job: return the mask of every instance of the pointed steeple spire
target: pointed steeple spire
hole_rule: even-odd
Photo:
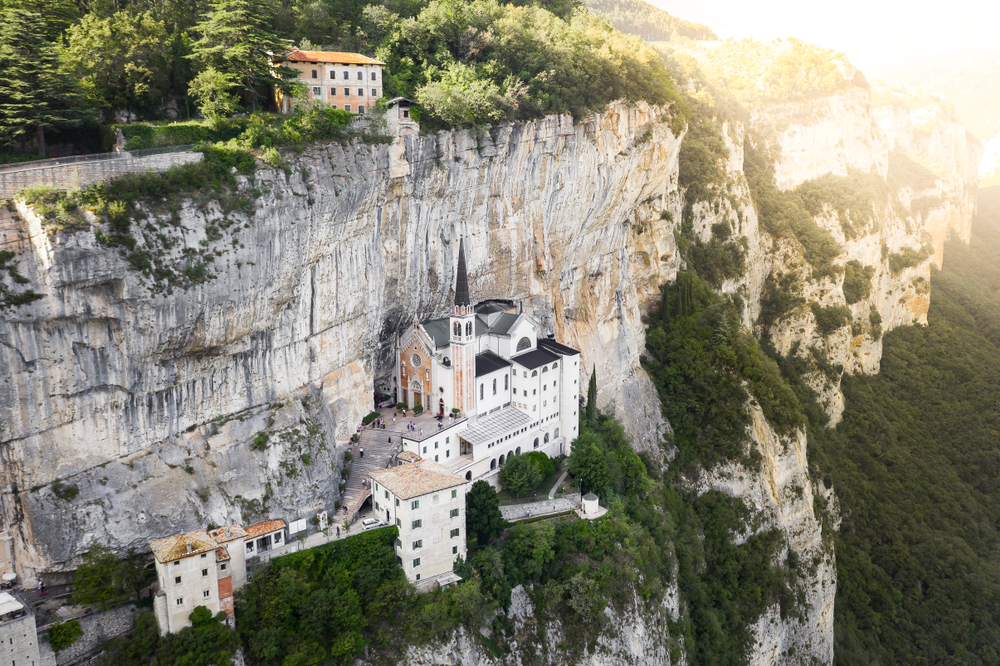
[[[464,239],[460,239],[460,243],[456,278],[455,293],[455,300],[454,304],[456,307],[465,306],[471,306],[471,301],[470,297],[464,248]]]

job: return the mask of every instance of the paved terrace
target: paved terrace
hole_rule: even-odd
[[[350,472],[341,501],[341,509],[332,522],[343,527],[354,522],[365,501],[371,494],[370,487],[361,484],[370,473],[390,466],[397,451],[401,450],[402,438],[421,441],[436,436],[440,431],[437,418],[426,412],[416,416],[409,411],[404,419],[400,410],[390,407],[378,410],[385,422],[385,428],[376,428],[371,425],[363,427],[359,432],[360,440],[351,447],[352,461],[348,466]],[[465,420],[445,417],[443,428]],[[409,431],[406,427],[412,421],[416,431]],[[459,456],[456,463],[467,457],[471,462],[471,456]],[[364,457],[360,456],[360,448],[364,448]],[[396,413],[396,424],[392,422]]]

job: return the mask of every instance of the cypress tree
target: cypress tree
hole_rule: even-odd
[[[587,404],[586,408],[588,421],[592,428],[596,426],[597,414],[596,402],[597,398],[596,364],[592,366],[592,371],[588,387]]]
[[[87,119],[89,113],[77,84],[60,69],[56,45],[46,39],[50,31],[40,13],[16,8],[8,8],[0,12],[0,131],[4,143],[10,145],[17,141],[37,139],[39,156],[46,157],[46,129],[77,126]]]

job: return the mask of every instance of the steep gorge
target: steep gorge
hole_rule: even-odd
[[[96,241],[94,230],[52,232],[24,205],[0,218],[0,243],[17,252],[20,271],[45,298],[0,316],[0,366],[10,368],[0,389],[0,505],[22,575],[71,569],[75,559],[97,541],[120,549],[182,530],[271,516],[305,517],[337,500],[338,448],[368,410],[373,383],[387,369],[393,332],[404,322],[446,311],[459,236],[466,239],[473,297],[520,299],[551,333],[583,352],[585,369],[596,368],[604,402],[635,436],[635,447],[656,451],[666,431],[653,387],[639,363],[644,347],[643,317],[682,266],[677,239],[686,204],[678,179],[682,138],[670,131],[671,108],[618,104],[578,122],[558,116],[517,125],[396,138],[391,145],[319,145],[292,159],[288,170],[261,167],[241,192],[256,199],[251,213],[190,200],[174,225],[152,205],[146,212],[176,243],[166,253],[179,259],[187,246],[212,248],[211,279],[171,291],[128,270],[128,262]],[[743,299],[743,325],[756,327],[768,277],[795,271],[802,276],[793,288],[802,302],[771,324],[768,332],[780,353],[795,351],[815,364],[806,379],[820,392],[834,421],[842,409],[839,375],[878,372],[882,343],[869,320],[877,311],[883,331],[926,319],[931,261],[939,261],[948,232],[968,239],[980,147],[946,118],[928,132],[920,114],[874,109],[862,88],[801,104],[810,120],[789,123],[776,108],[753,116],[750,129],[733,121],[722,130],[729,149],[724,183],[690,210],[694,233],[707,243],[719,223],[746,239],[746,271],[720,288]],[[778,185],[790,189],[831,172],[846,177],[848,166],[883,177],[897,146],[936,166],[943,172],[929,188],[901,187],[894,193],[905,205],[875,204],[868,225],[848,238],[834,205],[816,217],[842,247],[833,264],[855,260],[873,269],[870,294],[849,306],[858,329],[845,325],[823,335],[811,306],[846,305],[842,272],[812,278],[800,242],[769,236],[758,216],[744,169],[745,134],[770,125],[784,129],[776,166]],[[750,440],[764,458],[760,474],[730,463],[709,471],[697,484],[738,496],[763,517],[759,527],[778,527],[810,567],[805,620],[785,620],[770,612],[757,623],[754,663],[775,663],[794,653],[832,660],[835,569],[812,499],[831,490],[812,486],[803,433],[781,438],[755,408]],[[631,622],[611,623],[619,635],[599,644],[594,664],[660,654],[655,632]],[[934,253],[895,271],[892,255],[927,243]],[[473,653],[443,646],[434,661],[463,661]],[[906,206],[930,191],[937,203],[916,216]],[[57,496],[55,480],[78,488],[69,500]],[[836,372],[825,371],[809,348],[819,350]],[[253,445],[260,432],[270,435],[264,451]],[[428,659],[412,652],[411,664]]]

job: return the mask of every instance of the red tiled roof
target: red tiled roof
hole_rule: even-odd
[[[227,549],[225,547],[221,547],[216,550],[216,558],[217,562],[221,562],[226,561],[231,559]]]
[[[386,65],[382,62],[362,55],[357,53],[337,52],[311,51],[294,50],[286,56],[286,60],[297,62],[318,62],[340,64]]]
[[[286,527],[285,522],[281,519],[266,521],[252,525],[245,530],[246,532],[247,538],[253,538],[273,532],[277,531]]]
[[[208,531],[208,534],[217,542],[221,544],[229,542],[238,539],[246,537],[246,532],[239,526],[233,525],[216,528]]]

